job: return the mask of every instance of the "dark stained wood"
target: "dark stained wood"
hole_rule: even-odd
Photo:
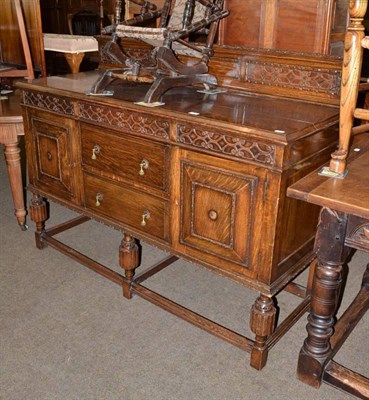
[[[115,283],[122,285],[124,280],[123,276],[105,266],[82,254],[71,247],[67,245],[47,234],[42,234],[42,240],[50,246],[58,250],[69,257],[76,260],[92,270],[97,273]]]
[[[331,360],[324,373],[324,380],[331,385],[335,386],[361,399],[366,400],[369,398],[369,382],[367,378],[359,374],[355,373],[341,365]]]
[[[208,319],[203,316],[192,311],[170,300],[143,286],[133,283],[132,288],[132,292],[160,307],[202,329],[230,343],[243,350],[250,351],[253,344],[249,339],[231,330]]]
[[[332,155],[328,170],[330,175],[314,172],[303,178],[288,189],[287,194],[294,198],[303,200],[308,204],[315,204],[322,207],[315,242],[315,251],[318,261],[311,290],[311,308],[306,329],[308,334],[300,351],[298,362],[297,373],[300,380],[316,388],[324,381],[340,389],[363,399],[369,399],[369,378],[333,362],[334,357],[369,308],[369,263],[367,266],[359,292],[351,304],[336,322],[336,318],[342,290],[342,284],[345,277],[343,266],[349,253],[349,247],[369,252],[369,133],[357,135],[351,140],[354,117],[369,119],[368,110],[356,109],[364,42],[369,39],[364,37],[362,22],[368,5],[367,0],[351,0],[350,5],[350,18],[349,29],[345,37],[345,50],[342,71],[340,106],[339,147]]]

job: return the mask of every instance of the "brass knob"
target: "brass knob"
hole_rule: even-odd
[[[217,220],[218,216],[218,213],[214,210],[210,210],[208,213],[209,218],[214,221]]]
[[[145,171],[143,171],[149,167],[149,162],[145,159],[144,159],[140,162],[140,166],[139,175],[141,176],[145,175]]]
[[[96,196],[96,200],[95,204],[97,208],[98,207],[100,206],[102,201],[103,201],[103,197],[104,197],[102,193],[97,193]]]
[[[50,162],[52,159],[52,155],[50,151],[48,151],[47,154],[47,158]]]
[[[150,212],[146,210],[145,210],[142,215],[141,226],[144,226],[142,227],[146,226],[147,222],[145,221],[150,218]]]
[[[94,145],[93,149],[92,150],[92,157],[90,157],[94,160],[98,159],[97,158],[97,156],[96,155],[100,153],[101,149],[102,148],[98,145]]]

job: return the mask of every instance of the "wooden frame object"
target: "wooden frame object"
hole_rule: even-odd
[[[39,69],[42,76],[46,76],[46,66],[44,54],[41,19],[39,0],[23,1],[19,0],[9,1],[5,0],[2,4],[2,11],[0,19],[0,37],[2,45],[1,53],[2,57],[1,62],[10,68],[0,71],[0,77],[27,77],[34,80],[34,70]],[[21,67],[25,65],[27,69]]]
[[[230,11],[230,16],[220,23],[219,44],[230,46],[244,46],[258,48],[266,48],[287,51],[302,51],[307,53],[340,55],[345,29],[345,14],[347,10],[348,0],[312,0],[307,2],[292,0],[262,0],[256,2],[252,0],[225,0],[225,8]]]
[[[369,134],[365,133],[369,127],[360,125],[357,130],[360,134],[351,142],[354,118],[369,120],[368,110],[356,108],[357,97],[359,88],[363,49],[367,44],[362,23],[368,4],[368,0],[350,0],[350,24],[345,40],[345,51],[342,70],[342,78],[340,108],[339,147],[332,155],[330,167],[324,167],[320,174],[315,171],[290,187],[287,192],[289,196],[322,207],[315,242],[315,249],[318,265],[315,271],[311,295],[311,307],[307,327],[307,336],[300,351],[297,372],[299,379],[318,389],[323,381],[362,399],[369,399],[369,378],[335,362],[333,359],[360,320],[369,309],[369,263],[367,267],[358,294],[340,318],[336,321],[337,312],[342,294],[343,282],[346,278],[343,266],[348,257],[350,248],[361,250],[369,253]],[[351,143],[355,149],[348,158]]]
[[[9,180],[14,206],[14,212],[18,222],[22,230],[27,230],[26,219],[26,213],[24,195],[24,187],[22,179],[21,160],[19,144],[19,136],[24,136],[24,127],[19,97],[13,93],[8,95],[7,98],[0,101],[0,144],[4,144],[4,151],[7,167]]]
[[[358,132],[369,130],[369,123],[360,127],[354,128],[354,117],[369,122],[369,109],[357,108],[358,93],[359,89],[363,57],[363,48],[369,49],[369,37],[365,37],[364,30],[363,21],[368,5],[368,0],[352,0],[350,3],[350,21],[347,34],[345,38],[345,49],[343,63],[341,92],[340,103],[340,125],[339,148],[332,154],[332,158],[330,164],[329,173],[335,174],[341,177],[345,174],[346,163],[352,132],[354,129]]]
[[[311,309],[308,319],[307,330],[308,334],[300,351],[297,371],[298,379],[318,389],[322,383],[326,382],[360,398],[365,400],[369,398],[369,378],[335,362],[333,359],[360,320],[369,309],[369,263],[363,277],[362,284],[355,298],[336,323],[337,310],[342,293],[342,286],[345,276],[343,266],[349,254],[349,248],[357,249],[369,253],[369,134],[362,134],[354,145],[361,150],[349,158],[347,164],[349,172],[345,179],[319,176],[316,171],[288,189],[288,196],[322,207],[315,244],[315,250],[318,260],[312,288]]]
[[[21,39],[23,51],[25,59],[26,66],[26,70],[11,67],[2,71],[0,69],[0,77],[27,77],[30,79],[34,79],[34,75],[33,66],[30,49],[28,41],[24,19],[20,0],[14,0],[14,4],[17,22]]]
[[[335,145],[338,116],[337,107],[277,97],[229,92],[213,96],[197,92],[195,88],[179,88],[164,95],[165,105],[159,108],[144,108],[137,103],[145,92],[145,88],[130,82],[115,87],[117,98],[85,96],[86,87],[97,77],[96,71],[62,78],[49,77],[31,84],[21,84],[27,123],[26,136],[30,183],[29,189],[35,194],[31,207],[31,217],[37,227],[37,246],[51,244],[122,286],[124,296],[129,298],[136,293],[210,332],[250,352],[252,366],[260,370],[265,365],[269,350],[309,307],[309,292],[291,283],[312,261],[312,244],[318,212],[317,208],[301,207],[285,198],[286,187],[328,159]],[[139,262],[138,238],[168,251],[174,257],[183,257],[259,292],[250,312],[250,326],[255,338],[243,336],[204,318],[156,293],[150,292],[142,281],[170,263],[154,266],[148,275],[133,277]],[[84,217],[92,218],[124,231],[119,265],[126,271],[122,276],[57,242],[54,233],[74,225],[74,221],[50,231],[45,229],[47,207],[43,197],[56,201],[78,212]],[[277,310],[274,302],[277,295],[283,289],[302,297],[299,305],[286,320],[276,326]],[[195,119],[189,110],[199,112]],[[298,220],[305,215],[303,224]]]

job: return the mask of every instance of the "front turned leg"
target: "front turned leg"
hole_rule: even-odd
[[[301,349],[299,356],[297,372],[298,378],[304,382],[316,388],[320,386],[325,366],[331,356],[331,350],[330,339],[333,333],[333,328],[335,321],[335,314],[339,300],[343,275],[343,270],[342,266],[345,257],[344,244],[347,219],[345,214],[336,212],[327,208],[323,208],[321,212],[315,243],[315,249],[318,260],[318,266],[315,271],[312,289],[311,308],[306,329],[308,334]]]
[[[123,282],[123,296],[128,299],[132,299],[132,294],[130,288],[135,273],[135,269],[139,266],[140,259],[139,248],[137,244],[135,239],[130,235],[124,234],[119,250],[120,257],[119,262],[120,266],[124,269],[126,278]]]
[[[42,249],[46,247],[46,243],[42,240],[42,234],[45,229],[45,222],[48,218],[47,207],[46,201],[41,196],[34,194],[31,200],[30,207],[30,215],[31,219],[36,225],[36,229],[35,236],[36,246],[38,249]]]
[[[255,342],[251,354],[251,358],[250,365],[260,371],[266,364],[268,353],[268,349],[265,345],[267,339],[273,332],[275,328],[276,316],[276,308],[273,301],[270,297],[261,294],[256,300],[251,310],[250,327],[255,336]]]

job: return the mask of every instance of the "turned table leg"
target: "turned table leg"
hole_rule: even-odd
[[[320,386],[325,366],[330,359],[331,350],[330,339],[333,333],[334,319],[339,300],[340,291],[343,275],[343,270],[342,265],[345,258],[344,244],[347,219],[345,214],[336,212],[327,208],[323,208],[321,212],[315,244],[315,249],[318,260],[318,265],[315,271],[312,289],[311,306],[311,310],[308,319],[307,329],[308,335],[305,340],[299,356],[297,372],[299,379],[312,386],[316,387]]]
[[[261,294],[257,299],[251,310],[250,323],[251,330],[255,335],[255,342],[251,354],[251,358],[250,365],[258,370],[262,369],[266,364],[268,353],[268,349],[265,345],[267,339],[273,332],[275,328],[276,318],[276,308],[274,304],[273,299],[265,295]]]
[[[25,224],[26,214],[24,199],[24,194],[22,180],[20,149],[18,145],[18,140],[16,136],[16,141],[12,143],[6,143],[4,152],[6,161],[10,185],[16,217],[20,226],[22,230],[27,230],[27,225]]]
[[[140,260],[140,255],[139,248],[137,244],[135,239],[130,235],[124,234],[119,250],[120,257],[119,262],[120,266],[124,269],[126,278],[123,282],[123,296],[128,299],[132,299],[132,294],[130,288],[135,273],[135,269],[139,266]]]
[[[48,218],[47,207],[46,201],[42,197],[38,195],[34,194],[31,200],[30,207],[30,216],[32,221],[35,222],[36,226],[35,239],[37,248],[42,249],[46,247],[46,243],[42,240],[42,234],[45,229],[45,222]]]

